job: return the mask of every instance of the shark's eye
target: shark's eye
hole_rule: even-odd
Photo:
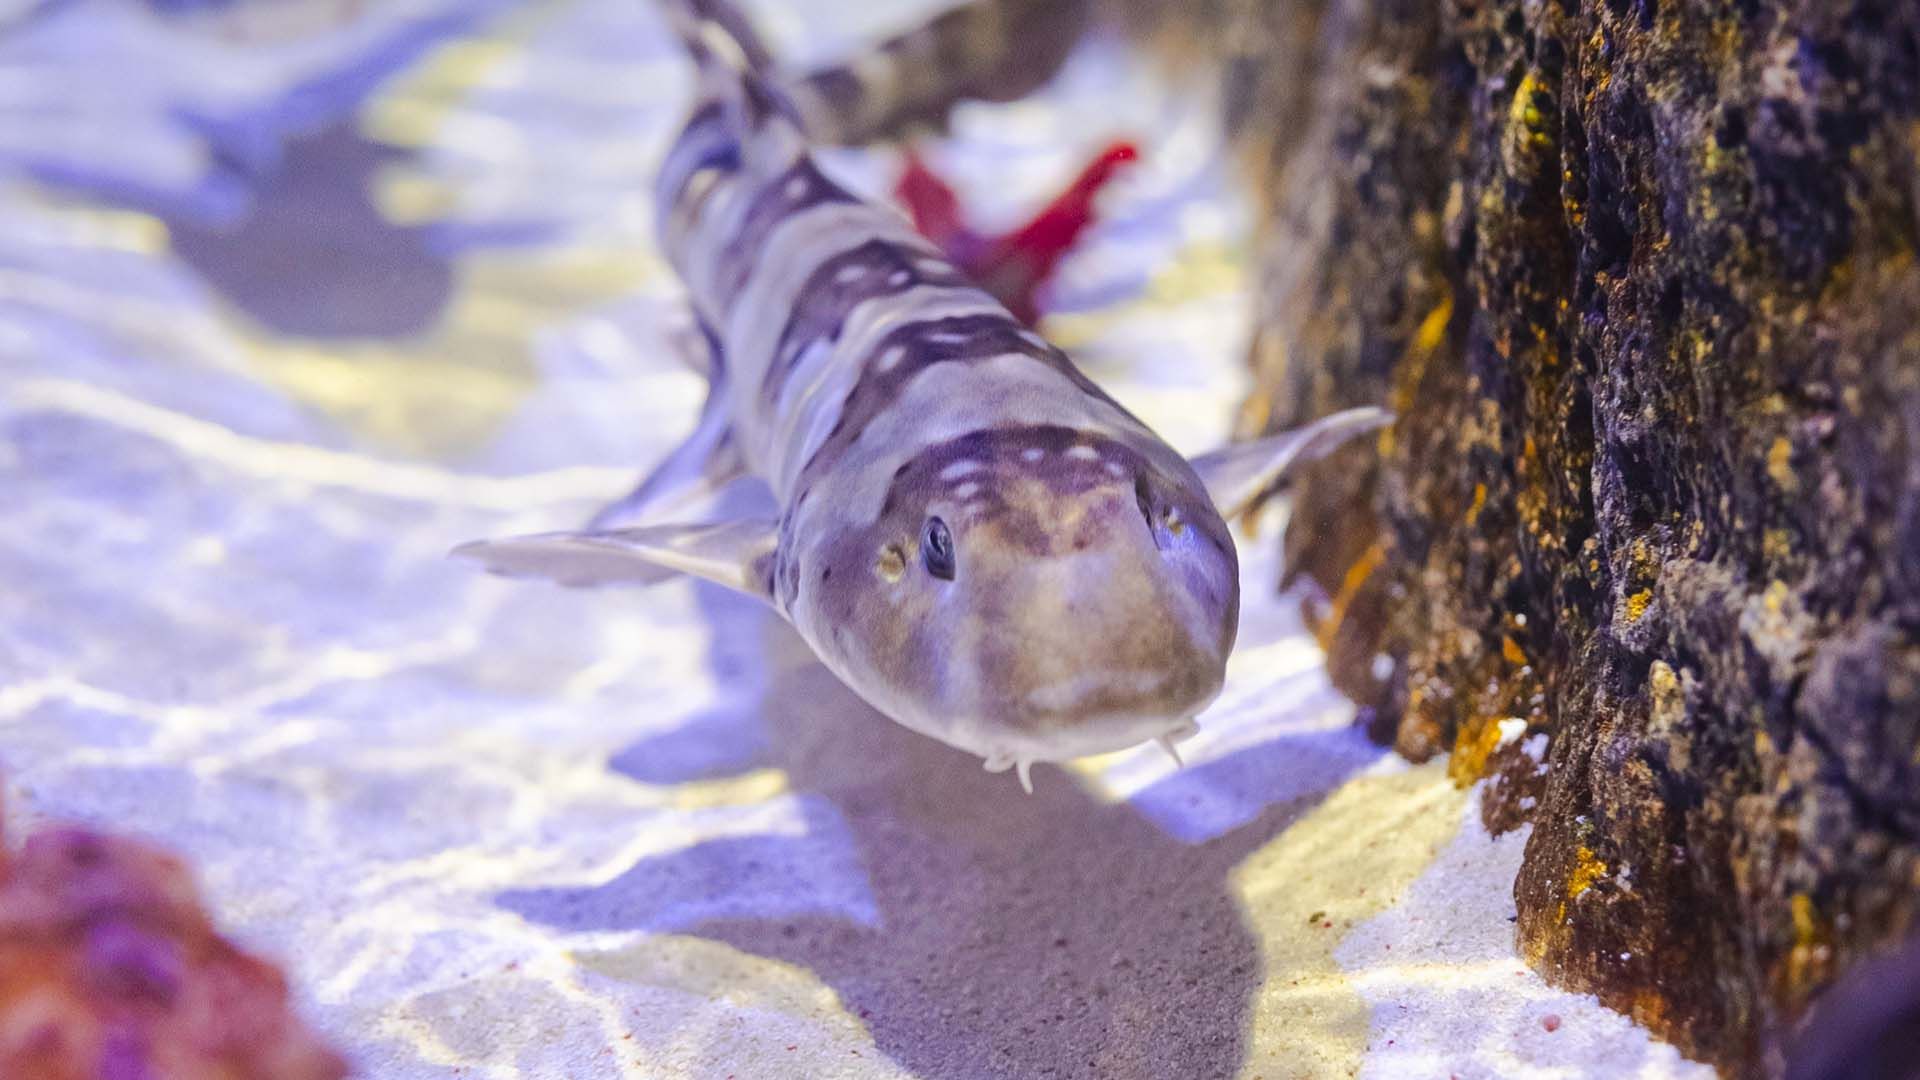
[[[939,517],[932,517],[927,523],[922,545],[923,561],[928,571],[936,578],[951,581],[955,575],[955,558],[951,534],[946,524]]]

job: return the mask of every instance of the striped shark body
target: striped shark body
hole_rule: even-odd
[[[1187,461],[914,232],[900,213],[847,191],[819,168],[793,105],[759,75],[767,54],[728,6],[685,2],[668,8],[699,66],[702,94],[658,177],[660,244],[685,285],[710,345],[711,394],[697,430],[631,493],[581,530],[478,542],[456,550],[499,573],[587,585],[698,576],[760,598],[791,623],[827,667],[876,709],[911,729],[981,756],[990,770],[1014,768],[1030,791],[1029,766],[1183,736],[1221,687],[1239,612],[1237,555],[1227,521],[1273,487],[1290,468],[1388,420],[1376,408],[1337,413],[1303,429]],[[710,490],[747,473],[770,490],[778,516],[692,524],[645,524],[685,495]]]

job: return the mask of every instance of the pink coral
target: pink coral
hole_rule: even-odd
[[[144,844],[82,828],[49,828],[30,838],[17,856],[0,847],[0,1076],[22,1080],[334,1080],[347,1075],[346,1065],[290,1013],[286,980],[274,967],[221,939],[203,908],[190,874],[180,861]]]

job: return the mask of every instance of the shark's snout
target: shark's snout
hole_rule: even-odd
[[[983,744],[1022,760],[1060,760],[1127,747],[1178,728],[1207,706],[1221,690],[1237,618],[1237,594],[1232,567],[1201,552],[1165,551],[1149,527],[1117,515],[1094,542],[1060,555],[980,553],[977,579],[994,583],[985,592],[1006,602],[983,604],[975,624],[983,628],[969,659],[978,668],[974,723]]]

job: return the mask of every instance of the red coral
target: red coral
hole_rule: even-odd
[[[1115,142],[1094,159],[1066,189],[1028,223],[998,237],[982,237],[965,225],[958,199],[950,186],[909,150],[905,169],[896,187],[896,196],[907,208],[918,230],[941,247],[958,265],[1025,322],[1032,325],[1038,318],[1038,296],[1060,261],[1094,220],[1093,200],[1123,167],[1137,160],[1138,152],[1130,142]]]
[[[337,1080],[347,1074],[346,1065],[291,1016],[285,979],[275,968],[221,939],[204,910],[189,873],[178,860],[143,844],[81,828],[55,828],[34,835],[16,857],[0,846],[0,1077],[37,1080]]]

